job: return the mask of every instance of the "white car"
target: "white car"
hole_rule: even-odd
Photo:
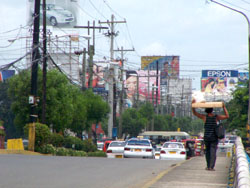
[[[125,141],[113,141],[109,144],[106,154],[107,152],[107,157],[110,158],[123,158],[124,147],[125,145]]]
[[[128,140],[124,148],[124,158],[154,158],[154,150],[151,143],[149,139],[143,139],[133,138]]]
[[[184,143],[178,142],[165,142],[162,147],[160,153],[160,159],[165,160],[186,160],[186,150],[183,144]]]
[[[70,24],[70,23],[75,21],[75,19],[73,13],[68,10],[67,10],[62,7],[58,6],[54,4],[46,4],[46,19],[49,20],[50,24],[53,26],[57,26],[59,24]],[[41,3],[40,12],[40,18],[44,17],[43,16],[43,10],[42,5]],[[34,13],[34,7],[31,11],[32,16]]]

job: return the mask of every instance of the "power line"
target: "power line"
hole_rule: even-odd
[[[236,5],[224,0],[220,0],[223,2],[235,7],[239,8],[248,12],[250,12],[250,10],[243,8],[237,5]]]
[[[94,8],[100,15],[106,19],[107,19],[96,7],[91,0],[89,0],[89,1],[92,6],[93,8],[94,6]]]

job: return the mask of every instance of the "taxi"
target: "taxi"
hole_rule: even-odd
[[[160,159],[163,160],[186,160],[187,156],[186,154],[186,150],[183,144],[184,143],[178,142],[165,142],[162,147],[160,153]]]
[[[109,145],[107,149],[106,155],[107,153],[107,158],[123,158],[124,147],[125,145],[125,141],[112,141]]]
[[[124,148],[124,158],[154,158],[154,150],[151,143],[149,139],[133,138],[132,138],[128,140]]]

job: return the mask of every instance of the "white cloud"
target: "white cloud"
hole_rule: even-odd
[[[155,55],[167,55],[167,50],[166,46],[165,46],[162,44],[158,42],[153,42],[155,43],[152,43],[148,45],[140,50],[140,54],[144,56]]]

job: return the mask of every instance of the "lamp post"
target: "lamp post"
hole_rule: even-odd
[[[231,10],[241,14],[242,15],[246,18],[248,25],[248,58],[249,72],[249,76],[250,74],[250,23],[249,19],[246,14],[240,11],[225,5],[217,2],[213,0],[210,1],[214,3],[215,3]],[[247,127],[247,131],[248,131],[249,131],[250,121],[250,80],[249,82],[249,91],[248,89],[249,94],[248,107],[248,116]],[[247,132],[247,136],[249,140],[250,138],[249,132],[248,132]]]

